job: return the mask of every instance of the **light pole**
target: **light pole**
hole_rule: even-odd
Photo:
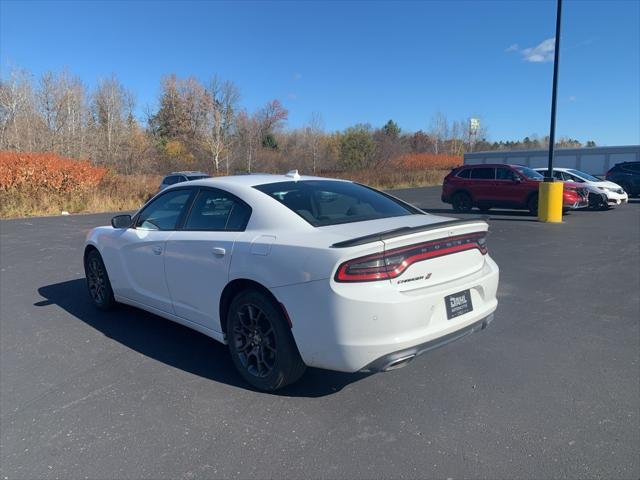
[[[557,103],[557,89],[559,62],[560,44],[561,22],[562,0],[557,0],[556,27],[554,51],[554,64],[552,90],[552,98],[550,128],[549,143],[548,168],[543,182],[540,182],[539,188],[538,205],[538,217],[540,222],[562,223],[563,189],[563,183],[560,181],[554,181],[553,172],[553,166],[555,142],[556,109]]]
[[[557,0],[556,29],[554,51],[554,64],[552,90],[552,100],[551,111],[548,160],[548,169],[545,181],[553,181],[553,165],[554,153],[555,135],[556,117],[557,95],[558,70],[559,66],[560,42],[562,0]]]

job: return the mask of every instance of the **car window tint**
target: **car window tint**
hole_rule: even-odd
[[[140,214],[136,222],[136,228],[151,230],[171,230],[175,229],[178,220],[191,194],[191,190],[182,190],[182,189],[169,192],[160,196],[151,202]]]
[[[209,178],[209,176],[207,175],[187,175],[187,179],[190,181],[195,180],[207,178]]]
[[[221,190],[206,189],[208,190],[201,190],[196,198],[188,218],[184,226],[185,230],[219,231],[228,230],[236,231],[245,229],[250,213],[249,207],[235,197]]]
[[[624,166],[628,169],[634,172],[640,172],[640,163],[635,163],[633,164],[629,164]]]
[[[365,186],[353,183],[327,180],[308,180],[295,182],[281,182],[261,185],[253,187],[278,201],[316,227],[423,213],[418,210],[378,191]]]
[[[487,168],[475,168],[471,170],[470,178],[475,179],[494,179],[495,175],[494,176],[495,169],[486,167]]]
[[[497,168],[496,171],[496,179],[499,180],[515,180],[516,176],[514,172],[511,170],[507,168]]]
[[[471,170],[469,169],[464,169],[457,174],[458,177],[463,178],[470,178],[470,174]]]

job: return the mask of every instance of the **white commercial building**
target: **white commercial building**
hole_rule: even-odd
[[[633,145],[629,146],[593,147],[562,149],[556,149],[554,156],[554,166],[560,167],[573,168],[595,175],[603,175],[617,163],[633,161],[640,161],[640,145]],[[491,151],[468,153],[464,154],[464,164],[483,164],[496,163],[525,165],[533,168],[546,167],[548,163],[548,150],[496,150]]]

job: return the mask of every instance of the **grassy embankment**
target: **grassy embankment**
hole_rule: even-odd
[[[134,210],[140,207],[157,189],[162,177],[158,175],[122,175],[110,173],[105,169],[91,166],[88,162],[65,159],[52,154],[33,153],[0,152],[0,218],[8,218],[51,215],[59,215],[63,211],[71,213],[86,213]],[[412,169],[393,167],[380,170],[367,170],[332,173],[326,175],[352,180],[382,189],[439,185],[449,170],[440,168],[428,168]]]

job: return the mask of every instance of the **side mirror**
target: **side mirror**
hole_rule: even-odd
[[[113,228],[118,229],[122,229],[130,227],[132,219],[131,215],[125,214],[121,215],[114,216],[111,220],[111,224]]]

